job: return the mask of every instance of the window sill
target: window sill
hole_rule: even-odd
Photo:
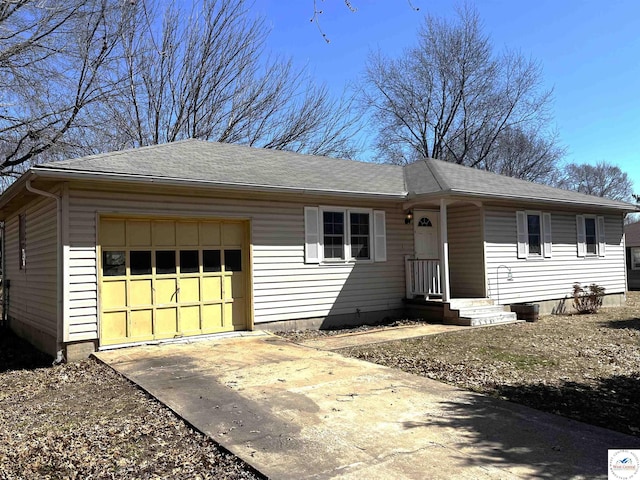
[[[350,259],[346,260],[324,260],[320,261],[320,265],[332,266],[339,265],[351,265],[356,264],[375,263],[370,259]]]

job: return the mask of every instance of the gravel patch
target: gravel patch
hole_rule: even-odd
[[[308,330],[278,331],[273,333],[294,342],[325,337],[381,330],[392,328],[415,325],[426,325],[430,323],[419,319],[400,319],[386,323],[371,325],[362,325],[355,327],[348,327],[336,329]]]
[[[0,406],[0,478],[97,479],[142,478],[251,479],[261,478],[237,458],[225,452],[207,437],[196,431],[165,407],[138,389],[117,373],[93,359],[52,367],[50,358],[38,352],[10,332],[0,330]]]

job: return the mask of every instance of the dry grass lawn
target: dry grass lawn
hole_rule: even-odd
[[[14,479],[31,478],[59,479],[170,478],[227,479],[258,479],[246,465],[219,449],[216,444],[186,424],[166,408],[139,390],[121,376],[94,360],[51,367],[51,359],[39,353],[8,331],[0,331],[0,468],[0,478]]]
[[[464,388],[502,398],[628,434],[640,436],[640,292],[630,292],[626,307],[602,309],[597,315],[546,316],[534,323],[525,323],[483,328],[342,350],[341,353],[428,377]]]

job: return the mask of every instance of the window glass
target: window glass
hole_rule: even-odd
[[[632,268],[635,270],[640,269],[640,247],[634,247],[632,248],[631,249],[631,256]]]
[[[528,236],[529,248],[529,255],[541,255],[541,230],[540,215],[530,214],[527,217]]]
[[[103,251],[102,260],[103,276],[122,276],[126,274],[126,255],[124,251]]]
[[[428,217],[422,217],[418,222],[418,226],[421,227],[432,227],[432,223]]]
[[[151,274],[151,251],[130,251],[130,275],[147,275]]]
[[[369,214],[365,213],[350,213],[350,226],[351,254],[352,258],[361,259],[369,259],[370,257],[369,251],[370,239]]]
[[[585,218],[585,236],[586,250],[587,254],[597,254],[597,246],[596,223],[596,218]]]
[[[220,250],[203,250],[203,272],[221,272],[221,255]]]
[[[189,273],[199,273],[199,259],[198,250],[180,250],[180,271],[182,274]]]
[[[233,271],[238,272],[242,271],[242,259],[241,250],[237,249],[238,250],[225,250],[224,253],[225,267],[225,271]]]
[[[344,259],[344,212],[334,212],[326,211],[323,212],[324,244],[324,259]]]
[[[157,250],[156,253],[156,274],[176,274],[176,256],[174,250]]]

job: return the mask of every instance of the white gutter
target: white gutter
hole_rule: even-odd
[[[31,179],[27,179],[25,185],[27,191],[42,196],[55,199],[57,208],[57,221],[56,225],[57,231],[57,282],[57,328],[56,351],[56,357],[53,364],[58,364],[64,362],[63,341],[63,294],[63,260],[62,231],[61,227],[62,209],[61,197],[46,191],[37,189],[31,185]]]
[[[87,179],[131,183],[143,183],[176,186],[187,186],[192,188],[196,186],[207,187],[216,187],[228,189],[245,191],[250,188],[255,191],[271,193],[293,193],[307,195],[333,195],[367,197],[384,199],[405,200],[408,192],[392,193],[384,193],[327,189],[280,186],[275,186],[260,184],[229,182],[195,179],[188,179],[173,177],[163,177],[148,175],[141,175],[101,172],[93,172],[71,171],[64,169],[32,167],[31,171],[37,176],[45,178],[68,179],[76,179],[80,180]]]

